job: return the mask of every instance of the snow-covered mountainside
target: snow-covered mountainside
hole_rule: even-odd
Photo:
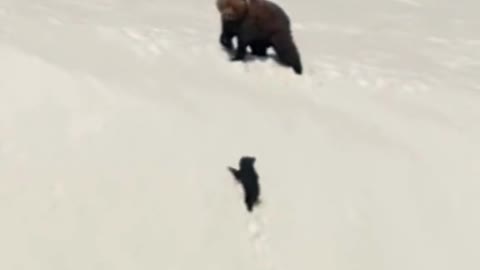
[[[0,269],[11,270],[107,270],[135,269],[188,270],[282,269],[317,270],[480,270],[478,255],[480,236],[480,81],[480,3],[476,0],[453,1],[441,0],[347,0],[339,1],[277,0],[291,17],[295,39],[301,52],[305,73],[301,77],[272,60],[232,63],[218,45],[219,17],[213,1],[117,0],[0,0]],[[227,170],[227,166],[236,166],[242,155],[255,155],[262,191],[262,204],[250,215],[244,208],[241,190]]]

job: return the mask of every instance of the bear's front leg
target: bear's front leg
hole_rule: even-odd
[[[226,21],[222,19],[221,22],[221,33],[219,39],[219,41],[223,48],[230,50],[234,48],[233,47],[232,38],[235,36],[235,32],[233,31],[234,27],[234,23],[232,22]]]
[[[253,55],[261,57],[266,57],[267,55],[267,50],[269,46],[269,43],[265,41],[259,40],[252,42],[250,45],[252,52]]]
[[[234,48],[232,41],[232,39],[238,35],[238,31],[240,30],[242,22],[241,20],[229,20],[221,19],[221,32],[219,40],[224,49],[231,50],[235,49]]]
[[[233,49],[232,37],[229,36],[229,35],[222,33],[220,36],[219,40],[221,45],[224,46],[222,47],[229,50]]]
[[[243,42],[239,39],[238,45],[234,56],[231,60],[232,61],[241,61],[245,59],[247,44],[248,43]]]
[[[247,47],[254,39],[255,35],[254,34],[254,29],[251,23],[247,22],[245,22],[242,26],[240,31],[238,34],[237,38],[238,42],[237,47],[235,54],[235,56],[230,60],[235,61],[240,61],[245,59]]]

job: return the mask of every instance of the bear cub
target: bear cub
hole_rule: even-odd
[[[228,167],[229,171],[233,174],[234,178],[242,185],[244,192],[244,200],[246,207],[249,212],[253,212],[253,207],[259,203],[260,187],[258,181],[258,175],[255,170],[254,165],[256,158],[247,156],[240,159],[239,166],[239,170],[235,169],[231,167]]]

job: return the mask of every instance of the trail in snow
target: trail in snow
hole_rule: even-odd
[[[274,263],[274,258],[271,253],[270,246],[268,239],[268,226],[266,218],[262,215],[256,211],[252,213],[249,219],[248,228],[257,259],[262,269],[271,270],[278,270]]]

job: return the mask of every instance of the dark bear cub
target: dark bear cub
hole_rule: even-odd
[[[296,74],[302,74],[303,70],[301,62],[301,58],[293,38],[290,27],[290,19],[284,10],[276,4],[267,0],[217,0],[217,6],[222,18],[222,32],[220,36],[220,42],[225,48],[232,49],[231,39],[237,36],[237,47],[232,61],[244,60],[246,54],[247,46],[251,48],[253,54],[257,55],[266,56],[266,52],[269,47],[273,47],[280,61],[294,70]]]
[[[249,212],[252,212],[254,206],[258,204],[259,201],[260,189],[258,181],[258,175],[255,170],[254,165],[256,159],[253,157],[241,157],[239,164],[239,170],[235,169],[231,167],[228,167],[229,171],[233,174],[234,178],[242,185],[244,192],[244,200],[246,207]]]

